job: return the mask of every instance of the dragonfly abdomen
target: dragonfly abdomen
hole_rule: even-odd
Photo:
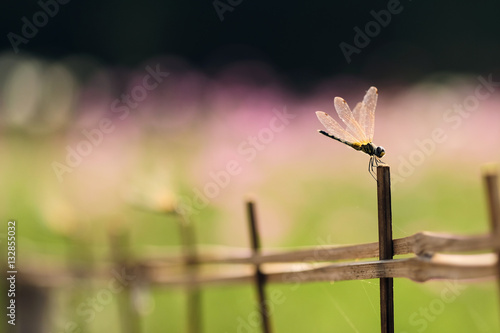
[[[330,134],[327,132],[323,130],[319,130],[319,134],[320,133],[328,137],[338,141],[347,145],[358,151],[363,150],[363,146],[357,143],[352,143],[341,139],[335,136]]]

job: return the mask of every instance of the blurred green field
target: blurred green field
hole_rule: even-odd
[[[128,234],[127,256],[130,260],[182,255],[178,219],[172,215],[150,212],[184,206],[194,226],[198,244],[243,248],[250,247],[243,203],[249,196],[255,200],[263,250],[270,250],[377,242],[376,184],[367,171],[368,156],[319,135],[315,110],[332,111],[332,98],[342,90],[351,104],[362,97],[363,87],[358,94],[338,83],[326,83],[307,100],[289,96],[272,82],[265,85],[246,82],[227,73],[216,82],[194,72],[173,73],[164,84],[123,120],[109,107],[117,93],[112,89],[111,76],[98,72],[92,80],[79,80],[63,70],[64,76],[44,77],[41,64],[19,65],[19,79],[6,88],[10,109],[1,120],[0,155],[5,157],[0,164],[0,220],[17,220],[18,271],[29,270],[34,263],[50,272],[54,265],[81,264],[88,270],[111,262],[110,234]],[[483,163],[499,160],[498,99],[494,93],[468,113],[457,113],[450,107],[472,93],[478,82],[462,79],[441,84],[424,84],[406,88],[381,89],[377,114],[375,143],[386,147],[384,161],[390,165],[394,181],[392,189],[393,232],[396,239],[427,231],[469,235],[489,232],[481,170]],[[267,286],[269,295],[277,295],[272,312],[272,324],[276,332],[379,332],[379,295],[378,280]],[[398,278],[395,283],[396,332],[499,332],[498,295],[494,281],[455,282],[435,281],[420,284]],[[107,290],[107,282],[82,279],[81,283],[53,289],[42,321],[46,332],[123,332],[124,319],[120,315],[127,293],[118,291],[95,309],[87,303]],[[257,332],[255,291],[250,285],[207,287],[202,290],[202,324],[205,332]],[[143,332],[186,332],[186,292],[182,289],[145,286],[134,297],[141,310],[140,326]],[[40,101],[24,101],[23,79],[30,83],[33,77],[66,87],[69,98],[55,89],[39,90]],[[88,149],[68,167],[69,150]],[[111,133],[95,132],[103,121],[114,128]],[[130,73],[130,82],[141,77],[141,73]],[[224,174],[225,180],[219,186],[214,179]],[[93,133],[96,144],[90,144],[88,133]],[[439,143],[434,139],[436,130],[441,133]]]
[[[51,225],[39,204],[41,200],[35,179],[24,176],[36,173],[39,165],[29,161],[46,159],[40,147],[45,144],[15,137],[6,145],[15,157],[3,164],[4,196],[7,191],[10,198],[3,198],[10,214],[2,219],[14,219],[18,222],[19,270],[23,270],[23,263],[47,257],[63,262],[74,255],[76,260],[98,262],[109,259],[109,245],[107,234],[110,228],[123,228],[129,231],[131,238],[131,254],[134,259],[150,255],[179,253],[178,221],[172,216],[150,213],[123,205],[119,211],[100,218],[82,213],[83,223],[75,229]],[[296,170],[267,174],[272,181],[262,182],[255,192],[264,248],[315,246],[319,244],[345,244],[377,241],[375,182],[366,174],[360,175],[340,168],[341,173],[332,172],[328,180],[321,174],[298,175],[293,183],[288,182]],[[459,172],[449,172],[451,166],[440,165],[420,175],[419,182],[395,185],[392,192],[394,237],[404,237],[423,230],[467,234],[488,232],[488,225],[485,201],[479,168],[463,168],[471,174],[465,176]],[[401,332],[498,332],[498,294],[493,281],[462,283],[436,281],[420,284],[398,278],[395,282],[395,301],[396,331]],[[272,310],[272,322],[276,332],[375,332],[379,331],[378,298],[378,280],[268,286],[268,293],[280,291],[280,301]],[[204,332],[246,332],[255,325],[256,302],[252,286],[207,287],[202,293]],[[224,201],[206,208],[193,217],[199,242],[203,244],[236,245],[248,244],[242,198],[235,198],[236,207],[228,207]],[[186,330],[186,299],[183,289],[152,288],[146,299],[146,310],[140,322],[144,332],[182,332]],[[51,299],[50,315],[45,322],[50,332],[63,332],[65,322],[82,318],[71,305],[99,292],[105,286],[92,282],[85,291],[68,288],[56,290]],[[82,327],[83,331],[96,332],[100,331],[117,332],[121,330],[117,303],[122,297],[118,295]],[[277,235],[271,224],[282,212],[287,217],[279,221],[285,236]],[[442,301],[442,294],[448,287],[457,295],[451,302]],[[227,227],[234,243],[227,244]]]

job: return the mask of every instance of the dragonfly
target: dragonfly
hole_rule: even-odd
[[[317,111],[316,114],[319,120],[327,130],[318,130],[321,134],[345,144],[356,150],[364,152],[370,156],[368,171],[376,181],[374,169],[380,164],[385,164],[381,159],[385,154],[385,148],[373,144],[375,114],[375,110],[378,96],[377,88],[372,86],[368,90],[365,95],[362,102],[359,102],[352,112],[345,100],[339,97],[335,97],[334,104],[336,110],[339,117],[347,127],[345,129],[335,120],[329,115],[322,111]]]

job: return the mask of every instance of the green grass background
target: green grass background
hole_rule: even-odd
[[[45,220],[40,193],[50,197],[50,190],[43,190],[44,179],[54,177],[50,168],[52,140],[31,140],[23,136],[13,135],[1,148],[11,156],[2,166],[3,189],[2,220],[15,219],[17,223],[18,265],[20,271],[30,262],[47,258],[61,262],[69,260],[82,260],[98,264],[109,260],[109,246],[107,232],[116,221],[130,234],[130,257],[139,258],[149,254],[179,254],[178,228],[174,217],[137,210],[125,205],[114,215],[98,217],[81,214],[85,224],[82,232],[68,235],[49,227]],[[266,180],[254,188],[264,248],[314,246],[320,243],[347,244],[377,241],[375,183],[363,167],[350,170],[345,166],[331,167],[326,173],[295,166],[288,169],[270,168]],[[417,176],[393,187],[392,193],[394,237],[404,237],[420,231],[437,231],[464,234],[488,232],[485,195],[478,165],[459,165],[431,162]],[[274,305],[271,322],[276,332],[379,332],[378,280],[290,285],[284,284],[268,285],[268,293],[279,292],[283,301]],[[499,332],[498,292],[494,280],[459,283],[465,286],[452,302],[440,304],[441,294],[448,286],[444,281],[417,283],[402,278],[394,281],[396,332]],[[247,332],[239,324],[251,321],[256,312],[255,292],[250,285],[204,287],[202,294],[202,319],[205,332]],[[234,200],[217,201],[192,218],[201,244],[248,246],[244,215],[243,195],[237,192]],[[147,310],[141,319],[142,332],[186,332],[186,295],[183,289],[153,287],[147,299]],[[93,282],[83,289],[63,288],[53,290],[45,323],[48,332],[61,332],[68,321],[80,319],[75,307],[86,298],[94,296],[106,285]],[[81,327],[82,332],[121,332],[118,303],[123,297],[118,293],[90,322]],[[419,324],[412,324],[411,317],[428,309],[432,315]],[[187,175],[180,175],[180,191],[189,194],[191,186]],[[281,215],[283,228],[277,232],[272,228],[272,218]],[[233,236],[235,244],[225,244]],[[258,326],[251,331],[260,332]]]

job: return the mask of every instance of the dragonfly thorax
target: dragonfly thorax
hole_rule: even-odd
[[[385,154],[385,150],[384,148],[380,146],[376,146],[372,143],[370,141],[370,143],[362,145],[360,150],[361,150],[371,156],[375,156],[379,158],[383,157]]]

